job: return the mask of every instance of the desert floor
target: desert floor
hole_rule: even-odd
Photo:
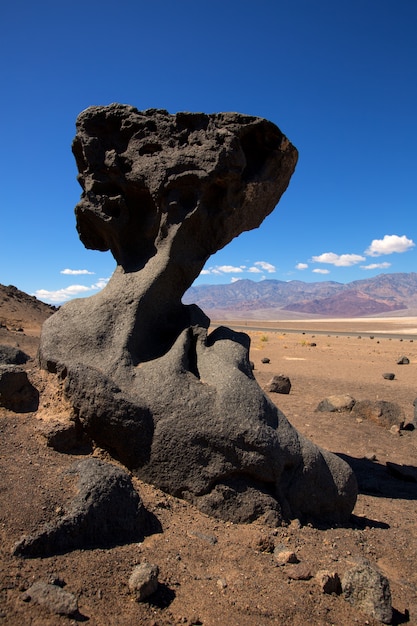
[[[275,373],[289,376],[292,386],[290,394],[270,394],[271,398],[299,431],[322,447],[343,456],[356,471],[361,490],[350,522],[342,527],[318,528],[296,523],[273,529],[258,524],[240,525],[209,518],[188,504],[134,479],[134,483],[147,508],[153,512],[161,523],[162,532],[145,538],[144,542],[105,549],[77,551],[44,559],[23,559],[10,556],[15,541],[53,519],[63,507],[62,472],[83,454],[61,454],[46,446],[39,430],[41,419],[52,417],[58,403],[49,404],[48,385],[37,372],[35,360],[28,364],[30,377],[44,389],[38,413],[15,414],[0,408],[0,531],[1,537],[0,620],[9,625],[53,626],[84,621],[92,625],[121,626],[184,624],[243,626],[275,625],[374,624],[380,623],[349,605],[340,595],[323,594],[314,576],[318,569],[343,574],[357,557],[366,557],[386,575],[390,582],[395,624],[417,624],[417,530],[416,521],[417,481],[393,476],[386,467],[387,460],[416,472],[417,430],[403,430],[395,434],[369,421],[358,421],[347,413],[322,413],[315,410],[320,401],[331,394],[349,394],[357,400],[378,399],[398,403],[404,411],[406,422],[412,422],[417,391],[417,339],[415,318],[401,324],[399,317],[392,321],[329,321],[312,327],[310,323],[295,322],[280,330],[262,322],[262,330],[249,330],[254,374],[263,388]],[[24,591],[35,581],[59,578],[78,599],[79,615],[74,618],[60,617],[31,602],[24,602]],[[143,561],[159,564],[159,589],[147,602],[137,603],[130,595],[127,582],[133,567]],[[311,571],[311,579],[292,580],[290,565],[278,566],[271,549],[281,542],[296,552],[301,564]],[[18,343],[35,357],[33,336],[2,330],[0,343]],[[104,451],[96,448],[89,454],[108,459]],[[399,357],[408,356],[409,365],[396,365]],[[394,381],[382,378],[384,372],[395,373]]]

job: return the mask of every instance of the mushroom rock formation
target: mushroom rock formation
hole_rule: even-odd
[[[288,185],[297,161],[297,151],[275,125],[264,119],[233,113],[178,113],[174,116],[163,110],[140,111],[130,106],[114,104],[87,109],[79,115],[73,148],[83,193],[75,210],[79,235],[86,248],[111,251],[118,265],[107,286],[97,295],[68,302],[43,325],[39,355],[41,366],[64,379],[65,392],[82,427],[100,445],[107,448],[139,477],[174,495],[187,499],[207,513],[228,520],[245,522],[260,519],[272,524],[294,517],[331,522],[346,521],[356,501],[357,483],[349,466],[335,455],[320,449],[298,433],[258,386],[249,363],[249,336],[221,327],[208,334],[210,319],[195,305],[185,306],[180,300],[210,256],[242,232],[258,227],[275,206]]]

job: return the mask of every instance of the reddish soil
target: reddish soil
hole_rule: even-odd
[[[147,537],[143,542],[106,549],[84,550],[43,559],[24,559],[11,556],[12,546],[25,534],[29,534],[57,515],[64,500],[62,471],[86,453],[110,460],[101,449],[65,455],[47,447],[39,429],[41,421],[66,415],[67,408],[53,383],[36,369],[36,360],[28,363],[29,376],[42,393],[39,412],[19,414],[0,409],[0,537],[0,622],[13,626],[54,626],[85,621],[93,626],[121,626],[191,624],[242,626],[379,624],[376,620],[360,613],[340,596],[323,594],[314,576],[319,569],[343,574],[356,557],[363,556],[379,567],[390,581],[395,623],[417,624],[417,538],[416,515],[417,483],[393,477],[387,470],[386,461],[416,468],[417,431],[403,430],[395,434],[371,422],[357,420],[347,413],[317,413],[317,404],[328,395],[347,393],[358,399],[383,399],[401,405],[408,423],[414,418],[413,402],[417,395],[417,341],[334,335],[329,321],[329,335],[302,334],[302,322],[299,334],[268,331],[252,332],[251,358],[255,365],[255,375],[263,387],[275,373],[289,375],[292,385],[289,395],[271,394],[271,398],[301,432],[326,449],[345,456],[358,473],[360,492],[351,521],[343,527],[317,528],[296,523],[273,529],[257,524],[237,525],[208,517],[187,504],[135,479],[134,483],[146,506],[161,522],[162,532]],[[74,619],[51,614],[44,608],[24,600],[24,591],[35,581],[57,578],[65,582],[65,589],[77,596],[80,614]],[[127,583],[133,567],[143,561],[159,564],[159,591],[141,604],[132,599]],[[290,565],[278,565],[271,550],[279,542],[289,546],[312,575],[308,580],[289,579]],[[35,358],[38,326],[31,324],[31,335],[25,331],[26,320],[20,315],[21,330],[0,329],[0,343],[18,344]],[[404,355],[410,359],[409,365],[396,365],[397,358]],[[382,378],[384,372],[396,373],[393,381]],[[8,311],[3,304],[2,315],[7,318]],[[261,362],[263,356],[271,360],[267,365]]]

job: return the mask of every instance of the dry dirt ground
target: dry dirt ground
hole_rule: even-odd
[[[296,522],[274,529],[256,524],[236,525],[207,517],[188,504],[134,479],[134,484],[148,509],[158,518],[163,531],[146,538],[143,542],[104,549],[77,551],[48,558],[23,559],[11,556],[13,543],[55,517],[63,506],[62,471],[86,453],[108,459],[102,449],[80,450],[78,454],[61,454],[47,447],[38,429],[41,420],[60,410],[58,401],[48,397],[48,383],[37,373],[35,360],[27,364],[34,383],[45,389],[38,413],[16,414],[0,408],[0,525],[1,547],[0,596],[0,624],[46,626],[83,622],[96,626],[121,626],[190,624],[241,626],[282,625],[344,625],[380,623],[354,609],[342,596],[323,594],[314,576],[322,568],[342,575],[356,557],[363,556],[379,567],[390,581],[395,624],[417,624],[417,536],[416,517],[417,483],[393,477],[386,468],[386,461],[416,468],[417,431],[405,430],[396,435],[373,423],[354,419],[351,415],[315,412],[319,401],[332,394],[348,393],[356,399],[380,399],[398,403],[404,410],[407,422],[413,419],[417,385],[417,339],[336,335],[328,322],[329,334],[302,333],[302,322],[298,332],[252,331],[251,357],[259,384],[264,387],[274,374],[286,374],[293,384],[289,395],[271,394],[272,399],[297,429],[322,447],[344,456],[358,472],[360,494],[350,522],[343,527],[317,528],[309,525],[300,527]],[[79,614],[74,618],[57,616],[32,602],[24,602],[24,593],[34,581],[58,579],[78,598]],[[159,590],[147,601],[139,603],[132,598],[127,583],[133,567],[144,560],[159,565]],[[312,575],[307,581],[290,579],[291,565],[277,565],[272,549],[279,542],[289,546]],[[36,332],[0,329],[0,343],[18,344],[35,358]],[[401,355],[409,357],[409,365],[395,364]],[[382,373],[395,372],[395,380],[385,380]],[[333,325],[339,333],[342,327]]]

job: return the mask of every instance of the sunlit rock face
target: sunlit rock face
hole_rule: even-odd
[[[297,151],[275,125],[263,119],[234,113],[205,114],[187,113],[170,114],[163,110],[140,111],[130,106],[115,104],[104,107],[91,107],[79,115],[73,148],[83,192],[76,209],[77,229],[85,247],[111,251],[118,265],[106,288],[93,297],[67,303],[44,324],[40,350],[41,365],[65,379],[65,392],[83,429],[142,478],[175,495],[189,500],[208,513],[229,520],[245,522],[260,518],[273,525],[292,516],[337,522],[347,519],[356,501],[356,481],[348,465],[332,454],[323,451],[301,436],[264,394],[253,377],[248,358],[249,337],[222,327],[209,334],[209,320],[198,307],[182,305],[181,298],[200,272],[209,257],[242,232],[258,227],[274,208],[287,187],[297,162]]]

